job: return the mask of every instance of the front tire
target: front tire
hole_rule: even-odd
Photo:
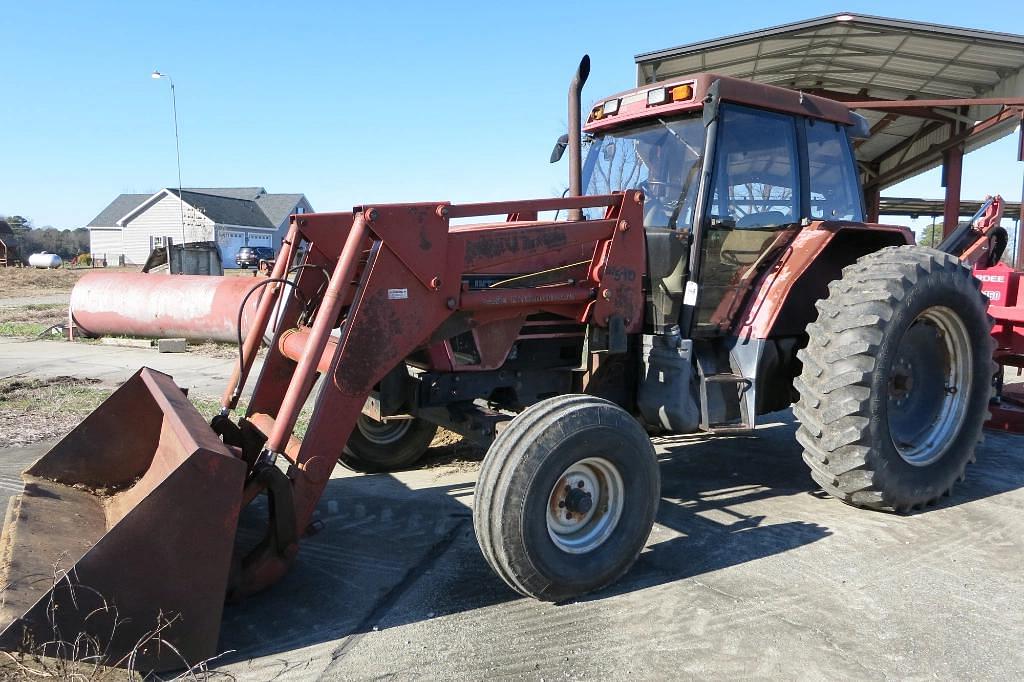
[[[474,527],[480,548],[489,565],[510,587],[525,596],[547,601],[562,601],[610,585],[633,565],[650,534],[660,494],[660,480],[656,457],[649,438],[636,420],[614,403],[588,395],[564,395],[535,404],[516,417],[492,444],[481,466],[474,506]]]
[[[808,345],[799,354],[804,369],[795,384],[801,396],[794,410],[801,424],[796,435],[814,480],[829,494],[851,505],[890,511],[906,511],[933,503],[963,478],[966,465],[973,461],[992,392],[992,323],[986,312],[986,301],[969,269],[956,258],[934,249],[904,246],[887,248],[860,258],[829,285],[829,295],[817,303],[818,319],[807,327]]]

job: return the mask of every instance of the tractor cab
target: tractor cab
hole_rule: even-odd
[[[587,152],[583,168],[585,194],[604,194],[616,190],[639,189],[645,193],[644,225],[646,229],[652,289],[661,309],[651,317],[667,325],[677,321],[685,280],[699,283],[700,295],[693,322],[695,336],[726,334],[759,271],[779,249],[789,244],[802,227],[817,221],[862,221],[864,213],[850,138],[863,129],[863,119],[833,101],[703,73],[683,82],[639,88],[597,102],[584,127]]]

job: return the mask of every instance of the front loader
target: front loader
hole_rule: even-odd
[[[921,507],[948,493],[973,457],[992,390],[992,343],[984,299],[962,256],[993,259],[992,221],[975,220],[946,251],[917,247],[906,228],[865,224],[850,137],[865,133],[863,120],[833,101],[707,73],[604,98],[587,116],[584,163],[578,115],[569,137],[572,194],[564,198],[462,205],[444,202],[361,206],[349,212],[295,215],[270,277],[258,281],[259,302],[217,416],[208,426],[167,376],[144,368],[25,474],[26,489],[9,508],[2,553],[7,597],[0,646],[53,652],[83,633],[106,661],[162,670],[213,656],[223,598],[238,599],[273,585],[290,567],[338,458],[372,470],[413,462],[439,425],[488,446],[476,489],[473,523],[484,558],[513,590],[555,602],[607,586],[629,570],[650,533],[659,497],[659,474],[649,432],[748,433],[761,415],[796,403],[800,443],[814,479],[832,495],[855,506],[900,511]],[[239,511],[260,495],[270,503],[265,538],[242,555],[231,552]],[[275,308],[276,330],[244,416],[232,416]],[[293,437],[296,418],[320,378],[304,439]],[[570,92],[570,111],[576,111],[589,62],[583,62]]]

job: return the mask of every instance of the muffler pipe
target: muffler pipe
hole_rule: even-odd
[[[577,197],[582,195],[582,122],[581,99],[582,90],[590,72],[590,57],[585,54],[581,60],[569,87],[568,100],[568,117],[569,185],[568,196]],[[582,209],[569,209],[567,218],[571,221],[582,221]]]

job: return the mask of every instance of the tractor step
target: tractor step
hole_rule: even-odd
[[[733,373],[701,374],[700,389],[701,411],[702,418],[701,429],[715,433],[745,433],[753,430],[753,420],[748,416],[743,395],[752,387],[752,382],[749,378]]]

